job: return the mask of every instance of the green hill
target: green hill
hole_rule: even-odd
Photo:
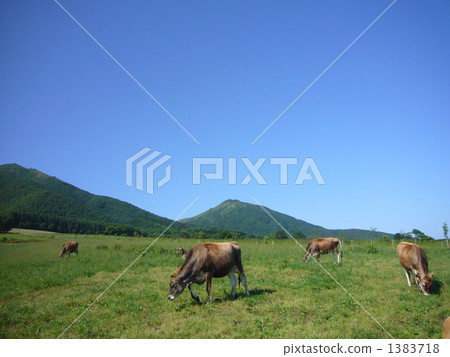
[[[16,164],[0,165],[0,231],[5,230],[4,227],[12,227],[45,230],[66,233],[126,235],[136,235],[153,236],[158,235],[171,224],[171,220],[148,212],[123,201],[108,197],[95,195],[34,169],[26,169]],[[171,236],[194,237],[208,239],[220,238],[227,239],[236,239],[245,237],[268,236],[278,231],[280,227],[257,205],[241,202],[237,200],[228,200],[198,216],[175,223],[166,235]],[[307,238],[330,236],[367,239],[374,238],[374,232],[354,229],[344,230],[330,230],[266,208],[275,219],[291,233],[301,231]],[[376,237],[380,237],[382,233],[377,232]]]
[[[280,229],[279,225],[258,205],[243,202],[236,200],[227,200],[217,206],[206,211],[194,217],[181,220],[181,222],[188,223],[196,226],[211,227],[239,231],[249,234],[264,235],[268,236],[274,233]],[[292,234],[299,231],[303,233],[308,238],[333,236],[351,238],[370,239],[374,238],[374,232],[368,230],[352,229],[337,230],[321,227],[270,209],[265,207],[265,208],[284,228]],[[384,233],[376,232],[375,237],[380,237]]]
[[[16,164],[0,165],[0,217],[14,227],[46,230],[69,233],[102,233],[131,235],[136,234],[152,235],[161,233],[171,222],[171,220],[153,214],[122,201],[108,197],[95,195],[77,188],[54,177],[49,176],[37,170],[24,168]],[[172,231],[176,231],[186,228],[186,224],[174,223]]]

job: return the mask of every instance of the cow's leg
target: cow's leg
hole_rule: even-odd
[[[206,278],[206,288],[208,296],[208,300],[207,304],[210,304],[212,302],[211,293],[212,279],[212,275],[211,273],[207,273]]]
[[[316,252],[317,253],[313,253],[313,257],[317,260],[318,263],[320,263],[320,253]]]
[[[231,298],[234,299],[235,297],[235,292],[236,282],[237,280],[234,274],[234,271],[233,271],[229,273],[228,276],[231,282],[232,289],[231,294]]]
[[[407,278],[408,284],[408,286],[411,286],[410,278],[409,273],[409,271],[405,269],[404,270],[405,274]]]
[[[196,300],[196,301],[200,303],[200,300],[198,296],[194,293],[193,289],[193,285],[191,282],[188,286],[191,294],[191,297]]]

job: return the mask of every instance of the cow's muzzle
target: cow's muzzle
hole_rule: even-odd
[[[176,298],[172,295],[169,295],[168,298],[171,302],[172,301]]]

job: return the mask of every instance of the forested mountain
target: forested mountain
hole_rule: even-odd
[[[26,169],[16,164],[0,165],[0,231],[7,227],[38,229],[65,233],[156,236],[164,231],[172,221],[141,209],[130,204],[113,198],[95,195],[34,169]],[[213,238],[232,239],[272,236],[279,238],[287,238],[287,236],[277,236],[280,230],[278,224],[258,205],[232,200],[228,200],[197,216],[174,223],[171,229],[166,232],[166,236],[194,237],[204,239]],[[286,229],[291,233],[297,233],[308,238],[332,236],[351,238],[372,239],[379,236],[383,233],[357,229],[339,230],[330,230],[266,208],[269,213]]]
[[[171,220],[153,214],[122,201],[108,197],[95,195],[33,169],[26,169],[16,164],[0,165],[0,215],[3,221],[8,220],[9,223],[15,227],[47,230],[56,232],[102,234],[153,235],[161,233],[171,222]],[[172,231],[178,231],[188,227],[180,223],[174,223]]]
[[[183,222],[197,226],[210,227],[240,231],[250,234],[264,235],[268,236],[275,233],[281,229],[279,225],[258,205],[243,202],[236,200],[227,200],[217,206],[206,211],[194,217],[181,220]],[[338,230],[334,229],[329,229],[300,220],[282,213],[265,208],[286,230],[292,234],[296,232],[300,232],[308,238],[333,236],[350,238],[371,239],[382,236],[382,232],[373,232],[369,230],[351,229]]]

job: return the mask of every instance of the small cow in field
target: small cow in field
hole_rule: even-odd
[[[446,317],[448,318],[444,321],[443,327],[443,331],[442,338],[445,339],[450,339],[450,317]]]
[[[428,274],[428,262],[426,254],[424,250],[416,244],[404,242],[402,242],[396,247],[400,262],[404,270],[409,286],[411,286],[409,272],[412,272],[414,276],[414,280],[418,288],[419,294],[422,290],[425,295],[430,295],[430,289],[432,282],[433,273]]]
[[[72,242],[65,242],[62,247],[59,257],[63,257],[66,253],[70,257],[71,252],[72,253],[76,253],[74,254],[78,255],[78,242],[74,241],[70,241]]]
[[[189,251],[189,250],[187,251],[181,247],[178,247],[176,251],[177,254],[181,255],[182,259],[186,259],[187,255]]]
[[[184,263],[175,275],[171,275],[170,290],[168,299],[173,300],[184,291],[185,287],[188,286],[193,299],[200,302],[199,298],[194,292],[192,288],[192,284],[202,284],[207,281],[206,290],[208,294],[208,303],[212,303],[211,292],[212,279],[228,276],[231,282],[232,288],[231,297],[235,298],[236,277],[233,275],[236,268],[238,271],[239,277],[243,284],[247,295],[249,295],[246,279],[241,259],[241,250],[238,244],[234,242],[227,242],[225,243],[205,243],[197,245],[189,250]]]
[[[329,238],[320,238],[314,239],[309,242],[305,253],[302,257],[307,264],[312,257],[316,257],[318,263],[320,260],[320,255],[323,254],[333,253],[333,260],[335,261],[337,257],[337,262],[340,263],[342,256],[342,249],[339,249],[341,244],[340,239],[333,237]]]

